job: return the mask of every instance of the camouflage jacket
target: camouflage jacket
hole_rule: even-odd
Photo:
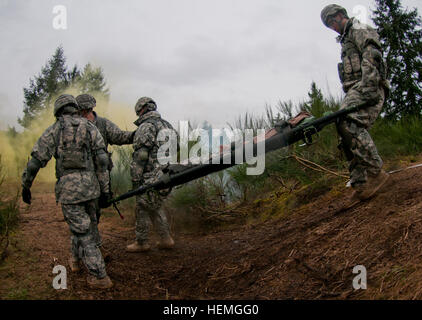
[[[382,48],[377,31],[369,26],[361,23],[356,18],[351,18],[346,25],[343,34],[338,37],[338,41],[342,46],[341,58],[343,62],[339,64],[339,74],[343,87],[344,92],[348,92],[350,88],[357,86],[362,93],[371,92],[376,92],[381,85],[388,89],[388,84],[386,80],[386,64],[383,55]]]
[[[105,118],[97,116],[96,112],[93,112],[95,118],[92,123],[97,127],[101,134],[104,140],[105,145],[105,149],[109,156],[109,164],[108,168],[110,172],[113,167],[112,156],[111,158],[112,153],[108,153],[108,145],[125,145],[133,143],[134,132],[128,131],[123,131],[116,125],[111,121]]]
[[[101,192],[108,192],[109,188],[109,176],[107,171],[104,172],[96,171],[95,159],[97,152],[105,149],[104,141],[100,133],[96,127],[86,119],[79,116],[74,116],[66,115],[62,117],[62,122],[57,121],[44,132],[35,144],[30,155],[41,163],[41,167],[45,167],[53,155],[56,160],[56,174],[57,180],[55,189],[56,197],[56,201],[66,204],[75,204],[98,198]],[[64,150],[63,141],[75,141],[75,137],[82,137],[83,135],[88,141],[84,142],[87,147],[87,156],[84,169],[74,169],[70,170],[63,167],[63,158]],[[65,127],[70,126],[76,127],[86,134],[73,135],[72,137],[67,137],[62,132],[61,124]],[[26,181],[27,175],[23,174],[23,185],[31,185],[33,181]]]
[[[120,128],[111,121],[107,119],[102,117],[98,117],[96,113],[93,112],[95,117],[94,124],[98,129],[103,137],[106,149],[107,149],[109,144],[112,145],[123,145],[132,144],[133,140],[134,132],[121,130]]]
[[[131,173],[132,181],[141,183],[157,175],[160,175],[161,171],[160,170],[161,166],[157,158],[157,152],[162,145],[166,143],[165,141],[158,141],[157,137],[160,131],[164,129],[171,129],[177,137],[177,135],[170,123],[161,118],[160,114],[155,111],[150,111],[139,118],[135,123],[138,127],[136,131],[133,144],[134,152],[132,157],[133,159],[131,165]]]

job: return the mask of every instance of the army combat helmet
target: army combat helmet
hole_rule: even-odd
[[[54,117],[58,117],[63,110],[64,112],[64,108],[67,108],[69,112],[73,111],[74,112],[78,111],[79,108],[76,100],[72,95],[68,94],[61,94],[56,100],[54,106]]]
[[[328,5],[322,10],[321,15],[321,19],[325,26],[328,27],[329,27],[328,22],[330,17],[334,17],[335,16],[339,13],[343,13],[347,18],[348,16],[347,12],[345,8],[336,4],[330,4],[332,5]]]
[[[146,111],[153,111],[157,110],[157,106],[154,100],[148,97],[141,97],[137,102],[135,106],[135,111],[137,116],[139,116],[140,115],[143,108],[146,107]]]
[[[92,95],[88,94],[82,94],[78,96],[77,95],[76,100],[79,106],[80,110],[86,110],[93,109],[96,105],[96,100]]]

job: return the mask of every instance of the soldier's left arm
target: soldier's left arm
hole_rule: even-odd
[[[111,121],[107,119],[106,120],[106,130],[107,134],[108,142],[113,145],[123,145],[132,144],[133,142],[134,137],[135,133],[134,131],[125,131],[121,130],[118,126]]]
[[[56,142],[54,138],[55,126],[56,125],[52,125],[45,131],[35,144],[32,150],[31,154],[31,158],[28,162],[26,167],[22,175],[22,197],[24,202],[31,205],[31,200],[32,198],[30,190],[38,172],[40,169],[45,167],[54,154],[56,147]]]
[[[105,150],[105,145],[104,140],[101,134],[97,128],[89,122],[89,127],[91,138],[91,149],[94,157],[95,169],[98,180],[100,185],[101,193],[110,193],[110,178],[108,168],[109,158]]]
[[[34,146],[31,153],[31,158],[28,163],[23,173],[22,178],[22,186],[28,189],[31,188],[33,182],[37,174],[40,169],[45,167],[54,154],[56,149],[56,142],[54,138],[55,127],[56,126],[52,125],[45,131],[37,141]]]
[[[383,58],[382,47],[380,42],[378,33],[373,29],[362,24],[362,27],[353,30],[353,38],[361,54],[361,66],[362,78],[358,85],[358,87],[364,97],[368,102],[377,103],[379,98],[378,92],[382,78],[381,74],[383,66]]]

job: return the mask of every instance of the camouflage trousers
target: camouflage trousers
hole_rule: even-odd
[[[372,126],[378,117],[382,109],[385,99],[385,93],[383,88],[379,88],[375,95],[372,91],[371,99],[378,102],[349,115],[346,119],[338,123],[337,128],[343,149],[349,162],[349,166],[350,178],[352,186],[358,186],[366,183],[369,175],[374,176],[378,175],[382,168],[383,162],[379,155],[375,144],[368,131]],[[352,87],[348,92],[342,104],[341,109],[360,105],[368,100],[364,93],[356,87]]]
[[[96,210],[96,215],[95,213],[96,220],[95,222],[97,225],[95,237],[97,247],[101,247],[102,245],[102,241],[101,236],[98,229],[98,225],[100,221],[101,213],[101,209],[99,205],[98,199],[95,200]]]
[[[160,238],[164,238],[170,235],[169,226],[166,215],[162,208],[162,204],[165,198],[157,193],[152,191],[147,194],[141,195],[136,197],[136,204],[135,211],[136,221],[136,225],[135,229],[136,239],[139,244],[143,244],[147,242],[149,238],[150,228],[152,224],[154,226]]]
[[[89,201],[77,204],[62,204],[62,210],[65,220],[69,226],[71,234],[71,252],[74,258],[81,259],[90,273],[98,278],[102,278],[107,275],[103,258],[101,252],[97,246],[99,235],[96,217],[96,201],[94,200]]]

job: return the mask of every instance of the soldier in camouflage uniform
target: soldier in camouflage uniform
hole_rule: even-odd
[[[96,99],[91,95],[87,94],[83,94],[76,97],[76,100],[80,108],[82,115],[96,126],[100,132],[104,140],[105,145],[105,149],[109,157],[109,165],[108,169],[110,173],[113,166],[111,155],[108,151],[108,145],[123,145],[132,144],[135,132],[127,131],[122,131],[119,127],[109,120],[105,118],[97,116],[96,112],[92,110],[96,105]],[[101,238],[97,237],[97,245],[101,250],[106,261],[109,257],[109,255],[102,245]],[[97,214],[97,222],[99,222],[101,214],[100,207],[97,202],[96,210]]]
[[[174,130],[170,123],[161,118],[160,114],[156,111],[157,107],[155,102],[150,98],[144,97],[139,99],[135,107],[136,115],[139,117],[135,124],[138,128],[135,134],[133,146],[134,150],[131,166],[131,174],[133,187],[136,188],[143,184],[148,184],[153,183],[162,174],[161,167],[157,158],[157,153],[161,145],[165,143],[157,140],[158,133],[164,129]],[[150,224],[153,223],[157,230],[160,237],[159,248],[166,249],[171,249],[174,245],[174,241],[170,234],[169,227],[166,216],[162,209],[162,204],[165,196],[155,191],[151,191],[146,194],[136,196],[136,206],[135,210],[136,220],[136,226],[135,231],[136,237],[136,241],[127,247],[127,252],[140,252],[150,250],[149,238]]]
[[[389,90],[389,85],[386,79],[386,66],[378,33],[371,27],[363,24],[354,18],[349,19],[347,12],[343,7],[336,5],[328,5],[321,11],[321,19],[326,26],[340,34],[338,41],[342,47],[341,57],[343,62],[339,64],[339,74],[346,96],[341,105],[341,109],[357,106],[361,106],[360,111],[348,115],[346,119],[339,122],[337,126],[337,130],[341,139],[341,146],[344,151],[349,162],[350,181],[354,191],[351,199],[353,203],[368,199],[374,195],[388,180],[390,176],[382,168],[383,162],[368,131],[378,117],[380,113]]]
[[[70,228],[71,236],[71,251],[72,255],[69,261],[72,271],[78,271],[78,264],[81,257],[90,274],[87,279],[88,285],[95,288],[110,288],[113,284],[107,275],[104,261],[100,251],[96,245],[95,238],[98,233],[96,219],[95,202],[98,197],[102,203],[110,200],[109,189],[109,175],[107,170],[108,160],[103,139],[97,128],[84,118],[79,115],[79,108],[74,97],[70,95],[61,95],[55,102],[54,111],[57,121],[44,132],[33,147],[30,160],[22,176],[22,198],[25,203],[31,204],[31,194],[30,189],[39,169],[45,167],[53,155],[56,160],[56,174],[57,180],[55,188],[56,201],[61,203],[63,215]]]

